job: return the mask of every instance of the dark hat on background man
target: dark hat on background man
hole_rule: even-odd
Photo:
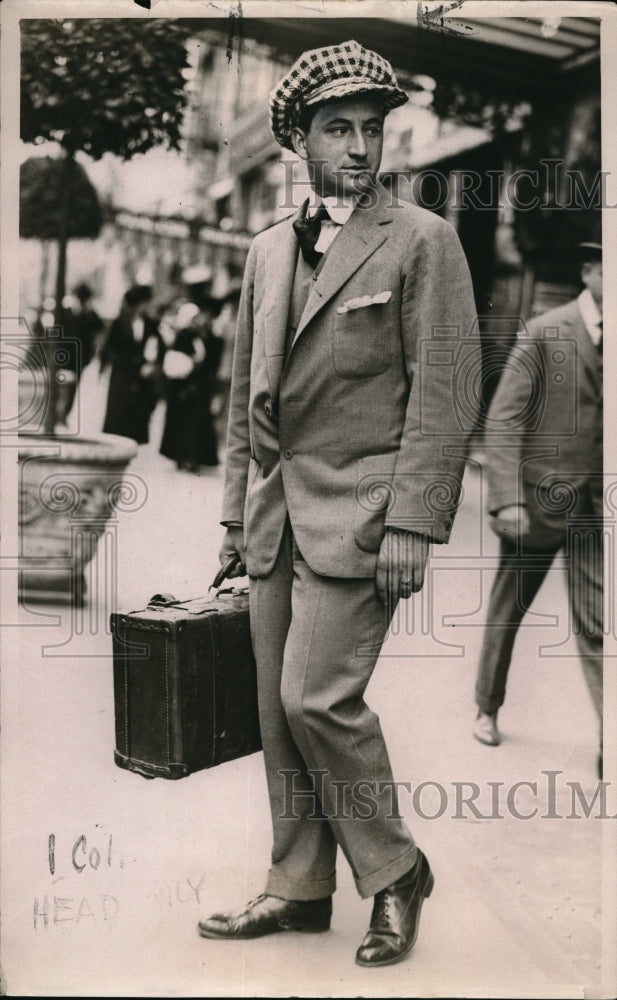
[[[198,303],[201,309],[207,311],[215,318],[220,314],[226,302],[226,297],[221,295],[221,297],[210,294],[203,294],[198,297]]]
[[[399,88],[392,67],[388,61],[378,54],[352,40],[340,44],[304,52],[270,94],[270,126],[276,140],[283,147],[293,149],[291,138],[292,129],[297,125],[299,117],[306,108],[339,98],[368,95],[380,101],[386,113],[408,101],[408,95]]]
[[[84,301],[92,298],[93,294],[92,290],[88,284],[83,281],[75,286],[74,290],[74,294],[79,300]]]
[[[126,304],[130,306],[135,306],[152,300],[153,290],[150,285],[140,284],[135,284],[128,289],[124,296]]]
[[[597,242],[583,242],[578,244],[577,249],[578,257],[581,263],[596,261],[602,261],[602,244]]]

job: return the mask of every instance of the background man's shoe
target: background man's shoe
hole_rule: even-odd
[[[199,935],[207,938],[226,939],[249,939],[287,930],[309,932],[320,932],[329,930],[332,910],[332,897],[306,901],[288,900],[266,894],[262,894],[248,904],[245,910],[237,916],[226,914],[215,914],[198,924]]]
[[[501,740],[501,736],[496,723],[497,713],[486,713],[479,711],[474,726],[473,733],[474,737],[479,741],[487,745],[496,746],[500,744]]]
[[[432,891],[434,878],[425,855],[418,848],[418,857],[414,867],[394,883],[375,895],[370,927],[356,954],[356,963],[362,966],[375,967],[393,964],[403,959],[410,951],[416,941],[422,904]]]

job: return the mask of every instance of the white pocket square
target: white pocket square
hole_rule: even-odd
[[[387,303],[390,299],[392,294],[391,290],[385,290],[372,296],[368,295],[363,296],[346,300],[342,305],[337,308],[337,313],[342,314],[354,310],[374,305],[383,304]]]

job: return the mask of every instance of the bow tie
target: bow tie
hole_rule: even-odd
[[[297,220],[293,223],[293,228],[299,243],[304,260],[314,269],[323,255],[315,250],[315,246],[319,238],[322,221],[330,218],[328,211],[324,205],[320,204],[317,208],[314,216],[310,219],[306,218]]]

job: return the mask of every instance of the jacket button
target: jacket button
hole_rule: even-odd
[[[271,401],[266,401],[264,405],[264,411],[267,417],[270,418],[272,417],[272,406],[270,402]]]
[[[288,460],[289,460],[293,457],[293,453],[291,449],[287,449],[284,453],[284,457]]]

